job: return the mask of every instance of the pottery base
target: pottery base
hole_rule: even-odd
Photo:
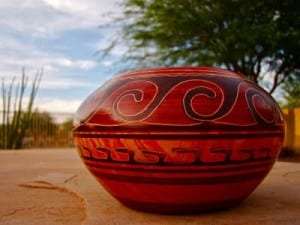
[[[179,215],[190,214],[203,213],[214,212],[220,210],[224,210],[229,209],[238,205],[245,199],[242,198],[240,199],[236,199],[228,201],[218,202],[212,202],[197,204],[170,204],[150,203],[146,203],[137,201],[133,201],[128,199],[118,199],[122,204],[129,208],[139,211],[162,214],[168,214],[172,215],[176,214]]]

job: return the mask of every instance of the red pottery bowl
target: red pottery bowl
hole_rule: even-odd
[[[236,205],[248,196],[259,184],[271,169],[281,150],[284,134],[284,127],[282,114],[278,106],[271,96],[246,77],[226,70],[206,67],[181,67],[179,68],[163,68],[133,71],[114,77],[88,97],[81,105],[74,117],[74,138],[82,160],[90,171],[112,196],[128,207],[138,210],[161,213],[191,213],[223,209]]]

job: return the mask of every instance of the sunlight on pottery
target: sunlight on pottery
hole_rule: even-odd
[[[109,193],[126,206],[138,210],[160,213],[176,214],[204,212],[224,209],[237,205],[248,196],[261,182],[271,169],[281,150],[284,136],[284,127],[282,113],[273,98],[245,76],[221,69],[206,67],[176,67],[139,70],[119,75],[111,79],[87,98],[75,113],[73,134],[80,156],[88,169],[106,189]]]

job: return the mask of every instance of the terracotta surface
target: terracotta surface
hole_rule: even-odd
[[[258,188],[241,204],[229,210],[211,213],[180,216],[170,216],[139,212],[125,207],[109,195],[95,180],[83,165],[75,149],[67,150],[33,150],[11,151],[0,151],[0,225],[17,224],[45,225],[70,224],[99,225],[180,225],[184,224],[195,225],[254,225],[299,225],[300,199],[299,189],[300,181],[300,163],[276,162],[274,168]]]
[[[179,68],[164,68],[134,71],[114,77],[85,100],[75,115],[74,137],[83,161],[99,181],[113,196],[125,205],[135,209],[161,213],[190,213],[224,209],[238,204],[254,190],[271,169],[281,149],[284,133],[283,117],[278,106],[272,97],[243,75],[220,69],[204,67],[183,67]]]

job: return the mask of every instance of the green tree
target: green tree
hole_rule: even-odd
[[[253,1],[245,0],[143,0],[124,0],[124,19],[115,21],[121,24],[122,34],[115,39],[104,49],[99,51],[105,55],[121,43],[126,43],[129,49],[123,57],[127,62],[131,60],[131,65],[136,61],[135,67],[193,65],[198,66],[202,65],[223,67],[246,75],[255,82],[263,86],[271,93],[291,75],[299,76],[300,58],[300,8],[297,0],[287,0],[283,1],[273,0]]]
[[[293,108],[300,107],[300,78],[298,77],[296,78],[289,78],[284,84],[282,88],[283,93],[282,95],[284,99],[283,107],[288,108]]]

